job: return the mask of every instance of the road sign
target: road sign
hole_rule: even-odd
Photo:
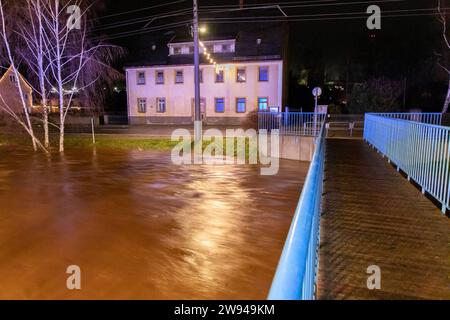
[[[319,87],[315,87],[312,91],[312,93],[314,97],[318,97],[321,96],[322,92],[322,89]]]

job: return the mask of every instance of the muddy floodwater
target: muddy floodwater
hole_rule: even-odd
[[[261,176],[259,166],[176,166],[171,164],[170,153],[129,151],[68,151],[63,157],[55,155],[49,159],[40,154],[0,147],[0,299],[262,299],[266,298],[306,175],[308,164],[294,161],[281,161],[280,173],[275,176]],[[66,284],[69,275],[65,271],[72,264],[81,268],[81,290],[68,291]]]

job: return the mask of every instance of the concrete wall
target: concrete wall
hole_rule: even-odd
[[[257,103],[258,97],[267,97],[269,101],[269,106],[281,106],[282,100],[282,81],[283,63],[281,60],[269,61],[234,63],[225,64],[218,67],[224,70],[224,83],[215,83],[215,67],[211,65],[200,65],[203,72],[203,83],[201,83],[201,96],[206,102],[205,116],[204,121],[208,124],[238,124],[246,117],[249,112],[257,110]],[[178,66],[159,66],[136,68],[130,68],[126,70],[128,101],[128,114],[131,124],[141,124],[164,123],[170,124],[193,123],[194,69],[192,65],[180,65]],[[269,82],[260,82],[258,77],[260,65],[269,67]],[[246,83],[236,82],[236,71],[237,67],[246,67]],[[225,98],[225,113],[215,113],[215,98]],[[236,113],[236,98],[246,98],[246,113]],[[166,113],[156,113],[156,104],[157,98],[166,98]],[[138,98],[145,98],[147,102],[147,113],[138,113]],[[183,70],[184,83],[175,85],[175,74],[177,70]],[[145,72],[146,85],[137,85],[137,72]],[[156,84],[156,71],[164,71],[164,84]]]
[[[313,137],[302,136],[298,136],[280,135],[280,158],[283,159],[302,161],[312,161],[315,149],[315,143]],[[270,145],[268,150],[270,156],[271,150],[271,138],[269,134],[268,144]]]
[[[314,137],[296,136],[280,136],[280,150],[281,158],[284,159],[304,161],[312,161],[315,149]]]

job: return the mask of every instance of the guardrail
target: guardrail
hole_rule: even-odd
[[[316,140],[316,148],[292,223],[276,272],[270,291],[268,299],[273,300],[311,300],[315,298],[315,289],[317,276],[320,214],[320,208],[323,189],[325,149],[325,126],[323,122]]]
[[[396,165],[398,170],[401,170],[407,174],[408,180],[412,179],[421,186],[423,193],[427,192],[441,203],[443,214],[449,207],[450,194],[449,181],[450,151],[449,145],[450,143],[450,128],[432,124],[403,120],[396,118],[381,116],[377,114],[367,114],[365,122],[364,139]],[[427,118],[425,114],[423,119],[432,119],[432,117]]]
[[[442,121],[442,114],[440,113],[369,113],[372,115],[376,115],[389,118],[404,120],[424,123],[437,125],[441,125]]]
[[[291,112],[258,112],[258,128],[270,131],[275,129],[279,130],[280,135],[291,135],[316,136],[319,134],[322,125],[326,118],[326,113],[313,113]]]

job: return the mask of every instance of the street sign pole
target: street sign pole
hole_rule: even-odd
[[[318,103],[318,99],[319,97],[322,93],[322,89],[319,87],[315,87],[312,92],[315,99],[314,119],[314,121],[313,127],[314,126],[313,132],[314,136],[317,136],[317,121]]]

